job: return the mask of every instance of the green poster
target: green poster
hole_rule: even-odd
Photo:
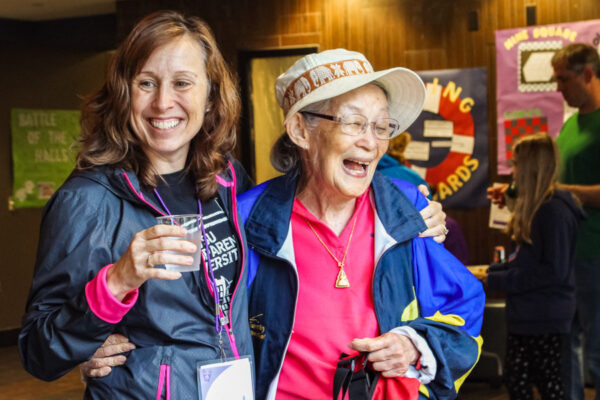
[[[76,142],[80,134],[80,111],[64,110],[49,110],[11,109],[13,167],[14,175],[13,198],[15,208],[30,207],[42,207],[68,176],[74,167],[77,152]]]

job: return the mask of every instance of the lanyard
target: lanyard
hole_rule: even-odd
[[[198,198],[198,212],[200,215],[201,228],[206,257],[206,261],[204,258],[201,251],[201,258],[205,268],[208,272],[209,285],[212,290],[212,293],[215,304],[215,329],[220,338],[223,328],[223,326],[227,325],[227,319],[222,312],[220,304],[220,296],[216,284],[216,280],[214,276],[214,273],[211,267],[211,258],[207,235],[205,229],[203,218],[201,201]],[[172,215],[170,211],[155,188],[154,193],[168,215]]]

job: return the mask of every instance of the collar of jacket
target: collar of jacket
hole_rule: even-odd
[[[264,187],[263,191],[258,197],[248,217],[245,226],[248,243],[260,250],[267,253],[276,254],[281,249],[288,234],[294,199],[299,177],[298,172],[292,172],[272,180]],[[399,187],[382,174],[376,171],[370,186],[373,193],[377,215],[388,233],[397,242],[402,242],[411,239],[427,228],[419,212]]]
[[[145,198],[141,195],[141,186],[137,177],[132,171],[128,171],[120,168],[114,168],[107,166],[101,166],[84,170],[75,170],[72,175],[91,180],[103,186],[118,197],[122,199],[148,207],[154,208],[156,214],[163,214],[161,206],[154,200]],[[230,202],[229,197],[227,193],[233,185],[224,186],[223,183],[219,184],[217,193],[222,201],[227,207]],[[232,174],[229,164],[219,176],[226,182],[232,182]]]

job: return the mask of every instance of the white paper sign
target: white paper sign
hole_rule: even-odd
[[[436,148],[441,148],[446,147],[450,148],[452,145],[452,141],[450,140],[437,140],[431,142],[431,147]]]
[[[456,135],[452,135],[452,145],[450,151],[458,153],[471,154],[473,153],[474,143],[474,136]]]
[[[424,133],[423,133],[425,137],[444,137],[448,138],[452,137],[453,133],[453,121],[439,120],[425,120],[424,123]]]
[[[442,91],[442,85],[436,84],[426,83],[426,97],[423,109],[424,111],[428,111],[435,114],[439,114],[439,108]]]
[[[429,160],[430,146],[429,142],[412,141],[408,143],[408,144],[405,150],[404,155],[406,159],[410,160],[425,161]]]
[[[502,207],[504,208],[499,208],[498,205],[492,203],[490,208],[489,225],[490,228],[499,229],[505,229],[510,219],[511,213],[507,206]],[[505,184],[499,183],[494,183],[493,187],[503,186]]]

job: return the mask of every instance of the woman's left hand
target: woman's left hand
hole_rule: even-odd
[[[374,338],[354,339],[348,346],[356,351],[369,353],[368,359],[372,364],[373,369],[381,372],[383,377],[393,377],[404,376],[411,365],[415,365],[421,356],[420,353],[409,338],[403,335],[391,332],[389,332]]]
[[[418,236],[423,237],[429,237],[433,236],[433,238],[436,242],[441,243],[445,240],[448,232],[445,224],[446,218],[446,214],[442,209],[442,205],[438,202],[428,200],[429,204],[424,208],[420,212],[425,222],[428,229],[423,232]],[[426,198],[429,194],[429,191],[426,185],[419,185],[418,189]]]
[[[130,342],[128,338],[120,334],[111,334],[102,345],[94,354],[91,359],[79,365],[81,374],[84,380],[88,378],[100,378],[108,375],[112,372],[112,367],[124,365],[126,361],[126,356],[122,354],[137,348],[134,344]]]

